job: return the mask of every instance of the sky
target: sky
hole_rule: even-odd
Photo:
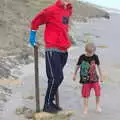
[[[120,0],[81,0],[83,1],[87,1],[98,5],[110,8],[120,9]]]

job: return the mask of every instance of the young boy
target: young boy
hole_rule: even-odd
[[[98,57],[95,53],[96,49],[96,45],[95,47],[94,43],[90,43],[86,44],[85,48],[86,54],[84,54],[80,56],[76,67],[75,72],[73,76],[73,80],[75,81],[76,79],[76,75],[80,67],[80,83],[83,84],[82,89],[82,95],[84,99],[84,114],[87,114],[88,110],[88,97],[89,99],[91,89],[93,88],[95,92],[96,98],[96,110],[97,112],[101,112],[100,101],[100,97],[101,91],[100,86],[100,82],[102,82],[102,75],[100,66],[100,62]],[[99,76],[101,77],[98,77],[96,68],[98,68]]]

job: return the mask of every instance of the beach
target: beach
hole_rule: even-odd
[[[120,101],[119,103],[120,95],[119,93],[120,89],[120,56],[119,52],[120,50],[119,43],[120,45],[119,37],[120,15],[118,14],[113,14],[112,12],[111,16],[111,20],[107,20],[103,18],[99,19],[92,19],[90,20],[86,23],[75,23],[74,26],[75,35],[79,37],[80,39],[81,40],[77,41],[77,45],[72,47],[69,51],[69,58],[66,66],[64,70],[65,79],[61,86],[59,90],[60,92],[60,105],[66,110],[71,110],[75,113],[74,114],[71,119],[72,120],[89,120],[87,119],[96,120],[119,120],[120,118],[119,111],[120,113]],[[89,102],[89,110],[88,115],[84,116],[83,113],[83,103],[82,105],[83,100],[81,96],[81,86],[79,83],[79,74],[77,77],[77,81],[73,83],[72,76],[77,60],[79,56],[83,53],[84,53],[84,46],[86,41],[90,41],[95,42],[97,46],[97,50],[96,54],[98,54],[100,58],[101,62],[101,65],[104,77],[104,83],[102,87],[102,94],[101,99],[102,109],[103,109],[102,113],[96,113],[95,108],[95,101],[94,94],[92,91],[91,96]],[[11,89],[12,89],[12,93],[10,97],[9,95],[8,102],[4,103],[3,109],[0,113],[1,113],[1,120],[9,120],[11,117],[11,120],[26,120],[23,115],[15,115],[16,108],[19,108],[24,106],[34,111],[35,111],[35,100],[34,69],[34,65],[32,62],[31,64],[23,66],[20,67],[20,72],[21,70],[23,74],[19,76],[19,80],[21,80],[21,82],[17,85],[5,85]],[[39,72],[40,96],[41,110],[43,106],[45,93],[47,85],[47,79],[45,71],[45,62],[44,58],[39,57]],[[30,95],[33,98],[29,99]]]

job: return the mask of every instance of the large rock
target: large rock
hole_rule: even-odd
[[[34,120],[70,120],[70,118],[73,114],[73,111],[64,111],[60,112],[56,114],[52,114],[43,112],[34,114],[33,119]]]

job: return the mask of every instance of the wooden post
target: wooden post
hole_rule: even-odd
[[[36,104],[36,112],[40,112],[40,101],[39,98],[40,100],[39,91],[39,73],[38,60],[38,47],[34,46],[34,63],[35,77],[35,90]]]
[[[59,106],[59,90],[57,90],[55,98],[56,105]]]

